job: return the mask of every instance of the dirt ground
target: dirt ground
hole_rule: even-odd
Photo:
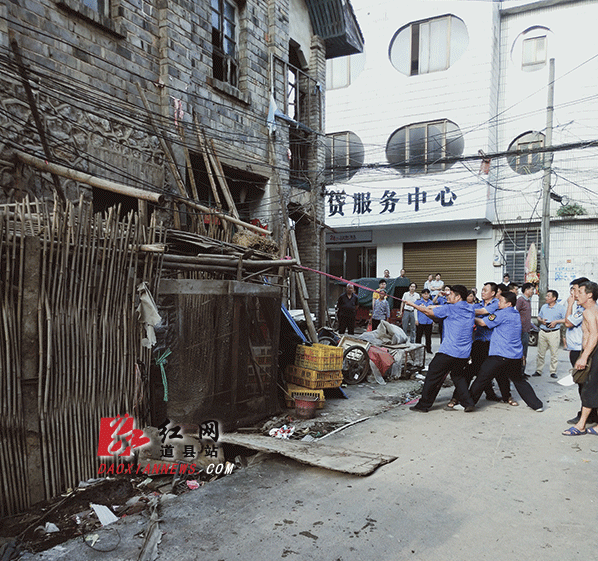
[[[594,436],[566,437],[561,434],[580,405],[576,387],[563,387],[545,373],[529,380],[544,404],[544,412],[536,412],[521,403],[518,407],[481,400],[474,414],[444,410],[453,388],[442,388],[434,408],[427,414],[415,413],[397,399],[401,382],[391,382],[383,387],[368,383],[348,391],[355,394],[347,400],[330,400],[313,423],[369,419],[346,427],[317,443],[332,449],[393,456],[397,458],[364,477],[304,464],[275,454],[259,454],[245,457],[246,462],[230,474],[180,496],[161,495],[156,559],[239,561],[255,559],[329,559],[347,561],[409,559],[413,561],[509,561],[520,558],[548,561],[584,561],[595,556],[594,530],[598,507],[594,492],[598,459],[598,439]],[[153,521],[147,511],[127,516],[90,534],[98,537],[93,547],[79,536],[45,552],[25,555],[26,561],[138,560]],[[563,377],[569,367],[566,352],[560,351],[558,374]],[[533,372],[536,350],[531,348],[529,371]],[[334,412],[335,406],[346,408],[344,415]]]
[[[191,476],[173,477],[172,475],[152,477],[149,483],[146,476],[121,476],[93,480],[65,495],[35,506],[27,512],[2,520],[0,524],[0,545],[17,539],[22,551],[41,552],[77,537],[93,535],[102,526],[90,504],[106,505],[121,519],[147,510],[152,497],[168,495],[169,497],[191,492],[186,482],[198,480],[200,486],[206,485],[220,477],[203,473],[201,477]],[[301,419],[294,408],[287,408],[278,416],[244,429],[245,432],[267,435],[272,428],[279,428],[285,425],[295,428],[291,439],[318,438],[356,421],[373,417],[416,398],[420,391],[423,381],[416,379],[389,380],[386,384],[378,384],[371,375],[365,381],[357,385],[346,385],[336,390],[326,390],[326,401],[323,408],[317,410],[315,418]],[[236,463],[237,467],[246,467],[256,451],[230,446],[225,446],[226,461]],[[414,376],[418,370],[412,368],[409,373]],[[45,524],[54,525],[58,531],[46,531],[54,527]]]

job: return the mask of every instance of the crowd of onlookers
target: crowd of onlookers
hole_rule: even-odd
[[[511,281],[507,273],[503,278],[503,283],[486,282],[478,296],[476,289],[469,289],[459,284],[445,286],[441,273],[428,276],[421,293],[417,293],[417,284],[412,282],[399,300],[399,316],[403,330],[411,343],[420,343],[424,338],[426,351],[431,353],[432,326],[437,322],[441,341],[439,350],[429,364],[420,400],[411,409],[425,413],[430,410],[446,377],[450,374],[456,389],[446,408],[453,411],[459,403],[467,413],[472,411],[484,392],[487,400],[504,402],[516,407],[519,403],[511,396],[511,382],[523,401],[535,411],[543,411],[543,405],[527,379],[531,376],[542,376],[546,355],[550,351],[549,373],[552,378],[557,378],[558,354],[563,336],[572,366],[577,372],[582,409],[576,417],[567,421],[573,425],[562,434],[569,436],[598,433],[596,429],[586,427],[587,423],[598,423],[598,358],[592,362],[592,356],[598,344],[598,285],[583,277],[571,281],[569,296],[565,302],[560,302],[558,291],[551,289],[546,292],[545,301],[537,315],[538,328],[532,322],[531,298],[537,288],[529,282],[519,286]],[[348,284],[345,292],[338,300],[339,331],[353,333],[355,313],[358,303],[353,286]],[[386,284],[390,275],[387,269],[372,297],[372,329],[376,329],[381,321],[390,319],[390,312]],[[526,373],[526,363],[530,332],[537,329],[538,351],[535,368]],[[495,392],[494,381],[498,384],[500,395]],[[401,277],[405,278],[405,271],[401,269]]]

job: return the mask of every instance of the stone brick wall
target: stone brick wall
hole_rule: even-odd
[[[110,18],[100,15],[76,0],[19,0],[19,4],[0,0],[0,99],[6,109],[0,116],[0,179],[0,203],[28,194],[51,197],[53,188],[51,178],[16,162],[15,149],[44,154],[9,41],[9,31],[13,34],[27,68],[52,157],[63,164],[136,187],[178,194],[178,189],[137,89],[138,85],[143,89],[156,125],[171,144],[179,168],[185,176],[184,143],[193,154],[200,152],[192,115],[215,144],[219,156],[228,166],[251,172],[263,178],[264,193],[260,202],[254,202],[255,213],[281,237],[281,199],[298,200],[321,218],[318,170],[323,167],[320,137],[312,133],[311,192],[295,192],[289,188],[289,123],[279,123],[275,137],[269,137],[266,120],[273,86],[279,89],[279,99],[287,87],[283,80],[272,84],[271,56],[288,61],[290,5],[289,0],[249,0],[239,3],[238,37],[239,51],[238,87],[217,80],[212,77],[212,35],[210,3],[185,0],[112,0]],[[325,85],[325,49],[321,40],[317,38],[307,47],[308,71],[317,82]],[[319,248],[312,248],[313,232],[299,245],[305,262],[320,267]],[[60,179],[67,198],[91,197],[91,187]],[[322,122],[323,94],[321,106],[313,108],[310,123]],[[185,127],[185,144],[178,135],[174,119]],[[318,301],[316,286],[311,292]]]

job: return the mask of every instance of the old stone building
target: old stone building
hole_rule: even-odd
[[[212,220],[187,201],[233,213],[228,201],[216,199],[211,168],[203,150],[212,146],[222,167],[240,220],[266,226],[280,244],[287,213],[291,214],[303,263],[322,270],[324,206],[322,178],[324,144],[322,140],[326,59],[362,51],[363,40],[348,0],[152,0],[0,0],[0,202],[19,200],[27,194],[41,198],[92,199],[96,212],[119,202],[124,210],[137,208],[145,221],[156,211],[182,229],[201,229]],[[155,194],[147,200],[136,191],[105,190],[78,175],[49,173],[48,162],[104,180]],[[307,279],[312,311],[320,308],[321,281],[314,274]]]
[[[12,514],[98,474],[100,421],[131,413],[140,422],[161,423],[167,415],[177,422],[197,425],[209,417],[233,425],[277,411],[277,360],[281,284],[280,264],[264,274],[264,261],[243,276],[242,270],[250,252],[229,244],[242,229],[273,237],[268,257],[284,256],[296,240],[303,264],[322,270],[324,244],[323,139],[326,59],[361,51],[363,43],[349,0],[0,0],[0,316],[2,397],[0,431],[0,515]],[[210,261],[201,272],[167,262],[173,255],[195,259],[207,245],[221,261]],[[148,287],[163,315],[146,323],[136,305]],[[307,276],[310,311],[324,311],[320,277]],[[150,326],[150,335],[139,337],[144,325]],[[161,331],[156,339],[152,326],[159,324]],[[221,267],[223,258],[235,268]]]

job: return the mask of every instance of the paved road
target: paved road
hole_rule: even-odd
[[[531,379],[547,410],[538,414],[522,404],[518,407],[480,401],[480,408],[472,414],[444,411],[453,389],[442,389],[436,408],[427,414],[414,413],[400,405],[328,438],[331,443],[370,452],[397,455],[398,459],[363,478],[306,466],[275,456],[166,503],[162,510],[160,559],[177,560],[336,560],[493,561],[521,559],[551,561],[589,560],[596,557],[598,436],[564,437],[560,432],[567,427],[565,420],[577,412],[578,402],[576,387],[561,387],[546,375]],[[90,560],[95,559],[125,560],[137,558],[142,539],[133,535],[143,528],[139,515],[115,523],[122,539],[116,551],[98,554],[79,542],[69,542],[59,551],[46,552],[34,559]],[[558,375],[564,375],[569,366],[563,350]],[[535,365],[535,349],[530,349],[530,360]]]

